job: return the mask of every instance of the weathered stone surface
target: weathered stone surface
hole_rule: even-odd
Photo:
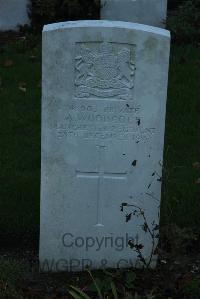
[[[164,28],[165,27],[165,23],[167,12],[167,0],[101,0],[101,19],[132,22]]]
[[[29,2],[29,0],[10,0],[12,1],[4,0],[0,0],[0,31],[12,30],[16,30],[19,28],[16,26],[21,25],[28,24],[29,20],[27,10],[27,6]]]
[[[137,253],[130,249],[128,242],[132,238],[148,264],[152,253],[152,234],[158,234],[157,230],[153,230],[159,221],[164,134],[170,36],[169,31],[142,25],[124,22],[98,21],[79,21],[54,24],[45,26],[43,32],[42,141],[41,198],[40,262],[42,271],[72,271],[83,270],[87,264],[92,268],[109,267],[126,267],[139,264]],[[154,237],[154,248],[158,242]],[[153,255],[152,266],[156,259]],[[147,228],[148,224],[151,234]]]

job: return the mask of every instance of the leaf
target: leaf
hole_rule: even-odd
[[[80,296],[76,298],[79,298],[92,299],[80,289],[76,287],[72,286],[70,287],[80,295],[82,296],[80,298]]]
[[[20,81],[18,85],[20,87],[18,87],[20,91],[25,92],[27,91],[26,84],[26,82],[22,81]]]
[[[133,289],[134,287],[134,283],[136,279],[136,275],[132,270],[131,272],[127,272],[126,275],[126,279],[125,286],[129,289]]]
[[[139,250],[142,250],[144,247],[145,246],[141,244],[137,244],[135,247]]]
[[[128,246],[129,245],[131,249],[135,248],[135,245],[133,240],[129,240],[128,242]]]
[[[78,294],[73,291],[69,291],[69,293],[73,298],[78,299],[82,299],[84,298],[78,295]],[[90,297],[89,299],[91,299]]]
[[[4,67],[12,67],[14,64],[13,60],[9,59],[8,59],[4,61],[3,64]]]
[[[25,93],[25,92],[28,90],[24,87],[19,86],[19,90]]]
[[[126,214],[126,222],[129,222],[131,220],[132,214],[131,212],[130,214]]]
[[[157,223],[153,229],[153,231],[159,230],[159,225]]]
[[[88,270],[88,272],[92,279],[94,283],[97,290],[97,291],[99,298],[100,299],[104,299],[101,293],[101,291],[98,285],[91,272]]]
[[[36,56],[35,55],[31,55],[30,58],[32,60],[36,59]]]
[[[194,169],[200,169],[200,162],[194,162],[192,165]]]
[[[95,278],[96,283],[101,291],[102,292],[106,292],[111,290],[111,286],[110,285],[112,281],[112,278],[110,277],[106,277],[106,279]],[[93,292],[97,292],[97,290],[96,286],[93,281],[92,282],[88,289]]]
[[[142,227],[143,230],[146,234],[148,230],[148,226],[147,222],[144,222],[143,226]]]
[[[123,212],[124,207],[129,205],[126,203],[122,203],[120,207],[122,212]]]
[[[132,166],[136,166],[137,164],[137,160],[135,160],[132,162]]]
[[[119,299],[118,296],[116,287],[114,283],[115,282],[111,282],[111,287],[114,298],[115,299]]]

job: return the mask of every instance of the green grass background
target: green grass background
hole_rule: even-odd
[[[164,166],[164,170],[162,194],[162,216],[161,220],[167,224],[173,222],[182,227],[194,228],[198,230],[200,225],[200,184],[196,183],[200,175],[200,170],[193,167],[194,162],[200,162],[200,53],[199,49],[188,46],[184,48],[172,47],[171,53],[169,79],[166,124]]]
[[[0,88],[0,237],[6,242],[15,240],[19,242],[28,239],[38,241],[39,227],[40,173],[40,135],[41,93],[41,47],[39,38],[32,36],[29,41],[23,40],[0,49],[0,77],[2,82]],[[180,226],[198,228],[200,224],[200,184],[194,184],[200,177],[200,169],[193,168],[192,164],[200,160],[200,107],[199,103],[200,97],[200,53],[198,49],[188,46],[184,48],[173,47],[171,53],[167,110],[165,150],[161,220],[165,224],[174,222]],[[26,82],[26,92],[20,91],[19,86],[21,81]],[[6,60],[13,60],[13,66],[9,67],[4,66]]]
[[[40,46],[35,47],[33,46],[29,47],[25,41],[21,41],[3,49],[0,55],[0,75],[2,82],[0,90],[0,170],[0,234],[5,238],[11,239],[20,237],[20,239],[25,237],[36,238],[39,228],[39,200],[40,178],[40,116],[41,92],[40,88],[41,68],[41,55]],[[6,60],[13,60],[13,66],[7,68],[3,66]],[[19,88],[20,82],[26,82],[26,92],[22,92]]]

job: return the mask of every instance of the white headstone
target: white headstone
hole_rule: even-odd
[[[167,12],[167,0],[101,0],[101,19],[132,22],[144,24],[163,28],[165,27],[165,23]]]
[[[40,263],[42,271],[74,271],[83,270],[88,264],[91,268],[110,267],[127,267],[139,264],[138,254],[130,246],[130,240],[134,241],[147,263],[157,243],[155,226],[159,223],[159,214],[161,187],[162,165],[167,87],[170,35],[167,30],[125,22],[97,21],[78,21],[46,25],[43,31],[43,75],[42,116],[42,159],[41,182],[41,208]],[[148,229],[155,234],[154,242]],[[156,259],[153,255],[152,266]]]
[[[29,2],[29,0],[0,0],[0,31],[12,30],[16,30],[18,29],[18,25],[24,25],[29,23],[28,13],[27,10],[27,6]]]

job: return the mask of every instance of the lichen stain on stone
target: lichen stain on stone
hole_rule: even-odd
[[[147,50],[151,52],[154,52],[156,47],[158,43],[157,44],[157,39],[153,37],[149,37],[145,42],[144,44],[146,49]]]
[[[150,62],[153,61],[155,61],[155,57],[156,53],[155,49],[157,48],[158,44],[158,43],[157,39],[153,37],[149,37],[145,42],[144,44],[144,48],[143,51],[145,56],[144,59]]]
[[[129,32],[128,30],[127,36],[127,40],[131,42],[129,43],[132,44],[133,43],[134,45],[134,42],[137,38],[137,34],[131,30]]]

